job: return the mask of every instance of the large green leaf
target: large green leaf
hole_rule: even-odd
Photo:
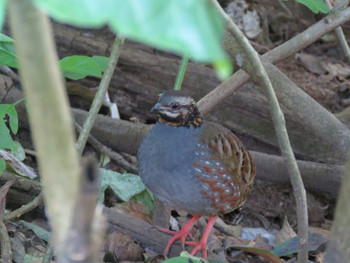
[[[61,69],[63,72],[64,76],[73,79],[78,79],[83,78],[89,75],[97,77],[102,77],[102,73],[100,65],[93,58],[85,56],[70,56],[62,59],[59,62]]]
[[[34,0],[38,7],[44,10],[51,16],[58,21],[80,26],[96,27],[107,24],[117,33],[125,36],[130,39],[136,40],[153,46],[161,49],[175,52],[181,55],[191,56],[191,59],[203,62],[213,62],[221,72],[223,67],[230,67],[230,64],[221,62],[229,60],[223,50],[221,44],[224,32],[224,23],[212,4],[209,0],[107,0]]]
[[[125,173],[125,174],[118,173],[110,170],[103,169],[99,169],[101,179],[101,183],[99,201],[103,201],[104,197],[104,193],[107,188],[113,191],[113,192],[120,200],[124,201],[128,201],[134,196],[141,193],[146,189],[139,176],[132,174]]]
[[[274,248],[271,252],[276,255],[280,257],[297,253],[298,249],[298,238],[297,236],[281,244]],[[313,251],[319,248],[320,245],[324,244],[327,240],[320,234],[311,232],[309,233],[308,242],[308,249],[309,251]]]
[[[1,33],[0,34],[0,64],[5,65],[16,68],[18,67],[17,63],[16,58],[14,47],[14,43],[13,39]],[[1,5],[0,7],[0,13],[1,11]]]
[[[0,120],[0,149],[9,149],[14,152],[15,151],[17,150],[18,145],[13,141],[9,131],[5,123],[5,120],[1,119]]]
[[[323,0],[295,0],[298,2],[304,5],[309,8],[312,12],[316,13],[316,14],[320,12],[324,13],[328,13],[329,11]],[[287,1],[289,0],[285,0],[283,1]]]

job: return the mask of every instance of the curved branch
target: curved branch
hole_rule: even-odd
[[[288,134],[286,129],[284,115],[278,103],[278,101],[269,78],[256,51],[253,48],[243,34],[236,25],[223,10],[216,0],[212,0],[218,11],[224,19],[228,30],[236,40],[243,52],[241,55],[246,56],[248,61],[249,66],[245,66],[246,62],[243,57],[243,67],[246,69],[251,70],[251,75],[263,88],[270,104],[270,109],[278,140],[282,155],[286,164],[293,188],[297,206],[298,232],[298,245],[299,249],[298,254],[298,263],[308,262],[308,217],[306,197],[306,192],[304,186],[289,140]]]

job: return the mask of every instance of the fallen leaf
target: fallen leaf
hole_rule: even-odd
[[[115,204],[115,205],[112,209],[124,214],[128,214],[129,215],[137,218],[146,222],[151,223],[151,215],[145,210],[147,210],[144,205],[135,200],[130,200],[129,202],[119,203]]]
[[[257,248],[246,246],[231,246],[226,248],[227,249],[236,249],[251,253],[256,255],[261,256],[265,259],[272,263],[283,263],[283,262],[278,256],[273,253],[269,251]]]
[[[297,236],[297,235],[294,231],[290,225],[286,216],[284,218],[282,227],[280,231],[276,234],[275,239],[275,247]]]
[[[290,255],[298,252],[298,238],[297,236],[285,242],[274,248],[271,252],[278,256],[283,256]],[[308,250],[311,251],[315,251],[319,246],[323,244],[327,241],[323,236],[323,235],[315,233],[309,233],[308,244]]]
[[[2,150],[0,150],[0,158],[1,158],[6,161],[7,164],[11,166],[11,167],[15,172],[16,173],[22,176],[32,179],[36,178],[37,176],[34,172],[34,170],[30,167],[29,167],[22,162],[9,152]]]
[[[304,53],[297,53],[299,54],[295,54],[295,58],[299,60],[300,62],[309,72],[314,73],[319,75],[323,75],[327,73],[328,71],[325,63],[320,59],[312,55]]]
[[[112,253],[115,258],[119,261],[138,261],[142,260],[143,250],[138,244],[127,235],[123,233],[119,232],[114,232],[106,236],[105,243],[105,251]]]

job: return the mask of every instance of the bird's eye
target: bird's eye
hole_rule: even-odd
[[[177,109],[182,105],[178,102],[174,102],[169,105],[171,107],[169,108],[176,109]]]

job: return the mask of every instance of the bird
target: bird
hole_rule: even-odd
[[[149,133],[144,138],[137,153],[139,174],[146,187],[162,202],[178,210],[183,210],[194,216],[179,232],[162,229],[158,229],[173,235],[166,247],[164,252],[166,256],[175,240],[180,240],[182,246],[188,245],[193,247],[192,256],[201,250],[203,258],[207,258],[207,243],[210,232],[214,225],[218,215],[226,214],[235,210],[243,205],[248,197],[256,172],[256,167],[250,154],[243,144],[233,132],[218,124],[203,120],[197,106],[196,101],[181,91],[175,90],[167,90],[161,94],[156,104],[150,110],[158,114],[158,120]],[[186,237],[191,237],[190,230],[201,216],[209,216],[207,227],[199,241],[186,241]]]

